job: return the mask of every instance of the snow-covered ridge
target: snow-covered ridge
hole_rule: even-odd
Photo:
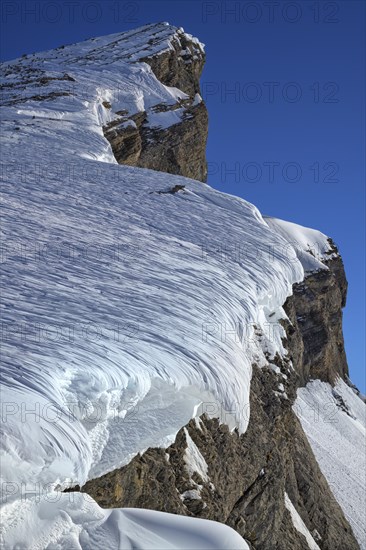
[[[121,539],[125,548],[148,541],[155,548],[176,548],[167,526],[174,520],[137,512],[103,511],[92,501],[85,502],[85,495],[63,495],[55,490],[86,481],[123,464],[150,446],[167,446],[191,418],[207,411],[243,431],[247,428],[250,383],[252,363],[263,367],[277,354],[285,357],[282,305],[309,268],[302,263],[287,224],[263,218],[255,206],[239,198],[217,192],[209,186],[181,177],[117,164],[102,127],[122,116],[146,111],[155,128],[166,124],[166,111],[154,112],[155,105],[175,105],[188,97],[183,91],[159,83],[149,65],[138,60],[168,51],[185,31],[160,23],[22,58],[2,65],[2,156],[1,177],[3,185],[2,249],[3,296],[2,305],[2,373],[3,431],[1,456],[5,526],[4,548],[27,544],[36,549],[59,543],[60,548],[115,547]],[[196,548],[246,548],[246,543],[223,528],[202,541],[197,534],[203,524],[181,543]],[[191,442],[187,456],[187,465],[205,477],[205,463]],[[296,238],[308,252],[308,235],[323,246],[326,236],[297,227]],[[311,264],[311,269],[325,269],[322,255]],[[190,530],[184,517],[173,529]],[[187,34],[200,53],[204,46]]]
[[[2,168],[3,194],[2,252],[3,446],[1,455],[5,510],[11,517],[22,498],[22,513],[36,523],[45,512],[45,506],[32,510],[38,491],[52,496],[54,489],[87,480],[128,462],[134,455],[150,446],[168,445],[189,419],[207,410],[246,431],[252,363],[263,366],[276,354],[287,355],[281,339],[286,335],[279,321],[285,316],[282,305],[291,293],[293,283],[303,280],[306,269],[292,243],[290,225],[263,218],[257,208],[244,200],[218,192],[204,184],[189,179],[117,164],[101,127],[117,118],[120,111],[132,114],[150,110],[158,104],[172,105],[187,96],[181,90],[161,84],[146,63],[137,62],[147,54],[143,46],[151,39],[148,54],[163,53],[183,30],[163,24],[89,41],[7,63],[3,65]],[[67,549],[62,529],[86,536],[74,510],[82,510],[80,522],[92,521],[79,502],[72,506],[62,498],[58,508],[49,509],[49,524]],[[296,238],[307,252],[309,238],[323,246],[326,236],[296,226]],[[121,512],[105,513],[92,504],[92,518],[119,525]],[[312,263],[312,269],[325,269],[322,255]]]
[[[67,147],[70,157],[90,158],[115,163],[110,147],[103,135],[103,127],[115,121],[125,121],[137,113],[146,112],[147,126],[164,128],[179,123],[185,113],[184,109],[169,110],[182,101],[196,105],[198,95],[189,101],[186,93],[174,87],[165,86],[155,76],[149,65],[143,62],[137,63],[142,58],[150,58],[170,50],[183,39],[189,39],[198,52],[203,53],[203,45],[179,28],[163,23],[141,27],[133,31],[97,38],[20,58],[1,64],[1,100],[4,130],[14,133],[20,130],[16,122],[26,122],[22,129],[31,132],[33,141],[42,136],[37,147],[41,148],[47,133],[49,142],[57,137],[57,147],[52,147],[52,161],[57,162],[60,143]],[[167,108],[157,111],[153,108],[159,105]],[[29,162],[25,152],[21,161]],[[81,131],[84,138],[78,138]],[[49,134],[48,125],[53,129]],[[64,148],[60,155],[67,153]],[[7,158],[5,150],[2,158]]]
[[[56,61],[70,65],[77,64],[82,61],[84,65],[113,64],[117,61],[122,60],[132,63],[137,62],[144,58],[159,55],[173,48],[172,41],[184,36],[196,45],[198,51],[204,53],[204,44],[181,28],[176,27],[166,22],[149,24],[129,31],[87,39],[76,44],[63,45],[57,48],[31,54],[3,63],[5,67],[12,65],[16,62],[25,63],[40,58],[46,61]],[[186,52],[182,51],[182,56]]]

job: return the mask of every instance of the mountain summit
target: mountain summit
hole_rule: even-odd
[[[341,257],[332,240],[318,231],[263,215],[246,200],[218,192],[206,184],[207,111],[200,95],[199,80],[205,59],[204,45],[182,29],[160,23],[27,56],[2,64],[3,296],[3,364],[2,511],[4,548],[69,548],[284,549],[365,549],[365,404],[349,379],[342,332],[342,310],[346,302],[347,283]]]

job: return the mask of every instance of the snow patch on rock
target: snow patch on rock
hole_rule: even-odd
[[[287,493],[285,491],[285,505],[287,509],[290,513],[293,524],[296,530],[304,536],[306,540],[309,550],[321,550],[310,533],[302,519],[291,501]]]

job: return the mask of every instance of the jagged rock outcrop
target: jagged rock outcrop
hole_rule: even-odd
[[[149,64],[159,81],[168,86],[172,86],[180,89],[191,97],[200,92],[200,86],[199,81],[205,62],[205,54],[199,42],[190,35],[186,34],[183,29],[179,28],[170,43],[170,49],[158,55],[150,55],[145,57],[141,57],[139,61],[144,61]]]
[[[139,57],[138,61],[143,61],[149,64],[157,79],[165,85],[177,88],[182,91],[182,97],[173,105],[162,104],[156,105],[149,110],[130,116],[127,111],[118,113],[121,117],[103,127],[104,134],[110,143],[116,159],[118,163],[147,168],[188,177],[205,182],[207,178],[207,165],[205,153],[208,129],[208,116],[206,107],[199,94],[200,88],[199,81],[205,60],[205,56],[201,43],[179,28],[170,40],[170,47],[157,54]],[[173,124],[151,125],[149,121],[149,114],[163,113],[177,115],[179,120]],[[157,26],[156,40],[159,44],[159,26]],[[152,38],[150,46],[154,46],[154,38]]]
[[[295,285],[293,296],[288,299],[285,306],[290,321],[286,323],[288,352],[295,368],[289,368],[289,361],[277,361],[281,371],[278,375],[270,369],[254,367],[251,385],[250,420],[248,430],[240,437],[237,432],[231,433],[225,425],[204,415],[199,422],[193,420],[179,432],[173,445],[166,449],[149,449],[141,456],[137,456],[126,466],[87,483],[81,490],[88,493],[103,507],[141,507],[194,516],[225,522],[236,530],[256,549],[300,550],[307,547],[306,539],[294,528],[285,500],[285,491],[320,548],[326,550],[356,550],[359,546],[319,467],[298,419],[292,409],[297,387],[319,373],[320,366],[324,364],[323,380],[334,381],[336,374],[346,376],[348,371],[344,352],[341,325],[341,308],[345,303],[347,286],[341,258],[328,261],[329,271],[322,271],[309,275],[302,284]],[[207,463],[207,479],[196,472],[190,475],[184,458],[190,437]],[[285,392],[278,392],[278,382],[283,383]]]
[[[148,124],[148,116],[146,112],[140,113],[131,117],[122,116],[118,121],[114,121],[104,128],[104,134],[110,143],[116,159],[119,163],[162,171],[173,174],[181,175],[205,182],[207,178],[207,168],[205,155],[208,121],[207,109],[202,101],[195,102],[194,98],[188,100],[183,100],[172,106],[159,105],[153,108],[153,112],[171,112],[178,111],[182,112],[180,122],[166,128],[152,127]]]
[[[63,46],[50,52],[45,52],[42,64],[31,63],[28,67],[26,56],[4,72],[6,77],[17,73],[16,81],[6,82],[0,86],[3,106],[11,106],[32,101],[51,101],[61,97],[68,98],[72,106],[77,98],[90,102],[92,98],[87,86],[83,86],[71,75],[63,71],[58,74],[48,63],[56,59],[70,60],[71,66],[79,63],[91,65],[103,59],[103,66],[107,67],[117,60],[134,68],[136,82],[131,83],[131,74],[124,75],[122,65],[119,85],[107,97],[103,97],[104,91],[100,91],[101,97],[94,98],[101,109],[100,123],[105,137],[109,142],[118,163],[161,171],[186,177],[205,182],[207,178],[206,146],[208,131],[208,116],[205,104],[200,95],[200,78],[205,60],[203,45],[195,38],[178,28],[162,23],[143,26],[128,33],[124,33],[107,45],[97,43],[94,38],[88,41],[95,46],[77,53],[69,46]],[[148,64],[156,77],[150,83],[153,89],[146,103],[144,93],[149,96],[151,90],[143,90],[144,84],[138,73],[142,66],[142,62]],[[173,94],[162,94],[163,85],[173,87]]]
[[[347,283],[342,260],[339,256],[327,262],[329,270],[322,270],[313,274],[309,274],[303,282],[294,285],[293,294],[286,302],[285,309],[292,322],[292,327],[288,327],[287,333],[294,356],[294,362],[300,377],[300,385],[304,385],[311,379],[319,379],[333,384],[338,376],[344,379],[348,376],[348,369],[342,330],[342,309],[346,303]]]

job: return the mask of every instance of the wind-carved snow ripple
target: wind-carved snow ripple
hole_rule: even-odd
[[[136,110],[164,102],[176,102],[179,90],[161,85],[146,64],[131,66],[120,60],[105,67],[101,57],[90,66],[78,62],[88,44],[74,46],[74,63],[68,68],[66,53],[54,54],[44,63],[41,58],[18,61],[23,69],[31,64],[61,72],[67,67],[75,81],[72,100],[64,96],[48,102],[31,100],[4,109],[3,126],[5,135],[3,153],[10,167],[25,166],[25,174],[11,168],[4,171],[3,261],[4,387],[2,396],[5,408],[2,468],[3,479],[10,482],[66,484],[79,483],[128,462],[133,455],[151,446],[168,445],[191,417],[204,411],[207,404],[210,412],[243,431],[247,428],[251,364],[265,365],[265,352],[285,354],[281,339],[285,334],[280,326],[268,337],[268,324],[285,316],[281,306],[292,291],[292,284],[303,279],[304,269],[294,253],[289,261],[289,243],[265,222],[257,209],[247,201],[217,192],[207,185],[177,176],[117,165],[100,126],[129,100]],[[134,80],[138,73],[139,87],[125,87],[130,97],[115,95],[120,83]],[[104,93],[114,106],[102,121],[99,106]],[[185,186],[178,194],[160,193],[177,185]],[[263,333],[260,345],[254,336],[255,327]],[[88,83],[88,99],[80,90]],[[37,164],[48,169],[37,171]]]
[[[240,342],[232,335],[240,324],[245,327],[258,322],[263,308],[277,311],[291,292],[291,283],[304,277],[301,264],[287,261],[283,240],[268,228],[253,205],[219,193],[200,183],[151,171],[119,166],[120,182],[108,182],[108,164],[97,163],[106,181],[99,184],[80,178],[76,187],[66,181],[55,191],[54,182],[45,181],[30,194],[26,184],[9,181],[4,216],[10,220],[6,237],[10,251],[5,263],[5,322],[17,326],[22,323],[29,334],[22,337],[17,329],[9,330],[4,345],[9,358],[8,373],[9,381],[17,380],[16,388],[12,383],[6,388],[6,401],[19,403],[22,397],[30,411],[37,401],[40,407],[53,403],[62,413],[58,422],[48,422],[41,413],[37,423],[29,413],[24,424],[19,423],[19,411],[8,416],[5,426],[7,433],[16,433],[28,463],[33,465],[33,479],[49,479],[84,481],[88,475],[96,475],[126,462],[136,453],[151,445],[168,444],[175,434],[195,413],[202,402],[219,402],[226,411],[233,411],[241,430],[245,430],[248,418],[240,413],[248,401],[252,361],[264,361],[263,353],[254,341]],[[250,249],[245,258],[221,258],[220,246],[244,243]],[[174,182],[186,185],[186,191],[173,195],[155,193]],[[11,254],[12,246],[20,243],[28,247],[30,256],[25,259]],[[10,436],[5,449],[13,462],[19,450]],[[35,257],[34,249],[40,242],[50,247],[45,256]],[[21,223],[14,227],[15,211],[24,209]],[[58,251],[68,250],[66,242],[75,248],[73,259]],[[279,352],[284,353],[279,339],[273,345]],[[27,480],[29,472],[19,467]],[[50,445],[50,437],[59,443]],[[45,464],[50,471],[46,477]]]

